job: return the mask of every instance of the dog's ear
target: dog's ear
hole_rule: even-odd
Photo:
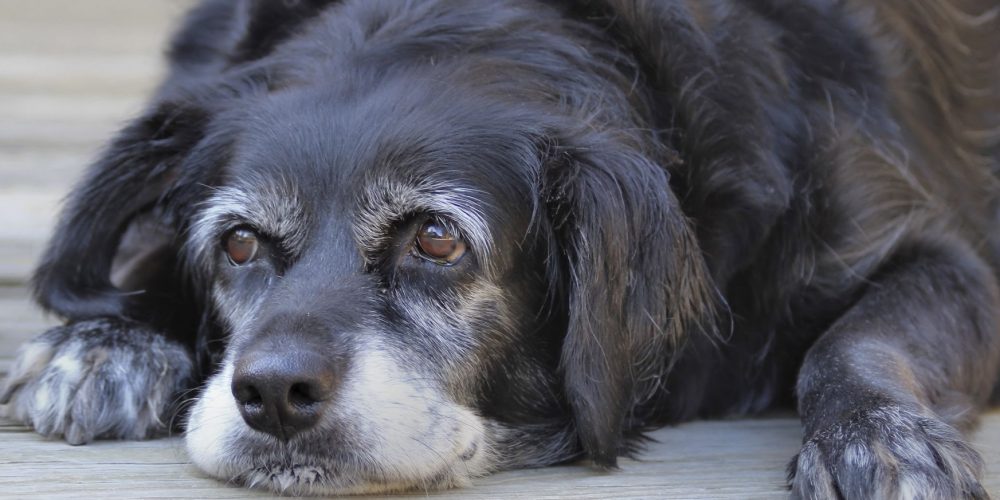
[[[688,336],[715,329],[714,306],[717,296],[694,234],[669,187],[669,177],[663,161],[611,141],[591,140],[584,144],[562,145],[544,170],[543,192],[562,263],[560,280],[567,295],[567,329],[560,358],[566,392],[583,448],[598,466],[613,467],[618,456],[629,450],[622,430],[643,427],[643,416],[635,413],[663,384],[672,358]]]
[[[176,254],[166,255],[161,247],[174,243],[169,230],[177,230],[182,211],[190,207],[200,191],[210,184],[211,168],[205,168],[205,161],[185,169],[183,165],[199,150],[196,146],[204,139],[209,113],[199,106],[172,102],[163,102],[125,128],[91,167],[68,199],[58,224],[34,276],[35,296],[42,306],[69,319],[79,319],[101,316],[128,316],[142,293],[128,293],[112,284],[112,264],[121,246],[128,255],[122,260],[116,282],[128,284],[129,288],[141,288],[148,279],[141,276],[158,258],[176,258]],[[166,236],[153,237],[144,229],[156,226],[167,228]],[[139,233],[122,243],[122,235],[131,227]]]
[[[745,20],[756,15],[754,2],[725,2],[622,0],[583,0],[569,3],[569,14],[596,26],[637,62],[643,83],[656,98],[650,105],[651,127],[670,132],[667,138],[682,154],[685,162],[673,170],[676,192],[685,194],[681,202],[686,213],[697,219],[696,232],[715,280],[723,289],[731,277],[747,265],[757,254],[779,216],[789,208],[793,186],[786,162],[796,154],[794,138],[807,128],[796,101],[798,90],[783,58],[777,57],[773,34],[755,32],[757,24]],[[802,16],[818,22],[806,31],[828,30],[820,16]],[[809,8],[791,4],[788,9],[772,9],[771,15],[788,10]],[[759,41],[758,48],[748,47],[747,40]],[[854,71],[839,66],[831,71]],[[829,39],[843,38],[831,34]]]

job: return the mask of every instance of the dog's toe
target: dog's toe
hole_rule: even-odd
[[[807,499],[836,498],[898,498],[913,499],[962,498],[985,499],[989,497],[978,480],[982,466],[982,459],[962,438],[958,431],[941,421],[924,413],[893,406],[860,410],[828,428],[818,432],[805,443],[800,453],[789,466],[789,479],[793,497]]]
[[[119,320],[102,319],[79,322],[50,330],[22,348],[6,382],[0,402],[7,404],[10,416],[31,426],[42,435],[63,438],[71,444],[83,444],[100,437],[138,439],[149,437],[165,430],[177,395],[185,388],[192,374],[191,357],[182,347],[141,325]]]
[[[825,463],[816,443],[810,441],[804,445],[801,451],[791,462],[788,469],[788,479],[792,488],[793,497],[801,499],[830,499],[839,497],[834,479]]]

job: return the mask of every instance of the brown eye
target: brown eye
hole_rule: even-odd
[[[251,230],[244,228],[238,228],[230,233],[226,239],[225,244],[225,249],[231,262],[237,265],[241,265],[250,261],[256,256],[259,246],[257,235]]]
[[[428,221],[421,226],[416,236],[416,245],[422,257],[442,265],[450,265],[456,263],[464,254],[466,250],[466,243],[454,235],[443,225],[435,221]]]

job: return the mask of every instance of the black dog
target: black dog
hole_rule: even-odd
[[[792,493],[802,497],[982,497],[981,460],[960,436],[995,389],[1000,363],[1000,64],[1000,24],[995,3],[984,0],[592,0],[265,1],[209,0],[193,10],[170,48],[171,72],[144,115],[123,130],[77,188],[34,279],[39,303],[68,320],[24,348],[3,394],[14,414],[42,433],[81,443],[100,437],[144,439],[169,427],[189,389],[203,385],[186,414],[188,448],[195,463],[218,478],[297,494],[367,492],[451,486],[497,469],[546,465],[588,456],[600,468],[638,450],[648,428],[701,416],[751,412],[798,401],[806,442],[789,469]]]

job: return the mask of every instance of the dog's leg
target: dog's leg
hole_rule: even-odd
[[[982,466],[981,458],[964,440],[958,429],[968,428],[996,379],[1000,346],[997,313],[1000,304],[994,274],[973,253],[962,248],[927,245],[900,255],[874,278],[859,301],[823,335],[809,351],[800,372],[797,390],[805,434],[803,448],[788,469],[794,498],[987,498],[978,480]]]
[[[141,324],[125,320],[108,318],[74,322],[50,330],[22,347],[0,394],[0,403],[9,404],[8,411],[11,416],[31,426],[45,436],[63,436],[70,444],[83,444],[99,437],[131,439],[147,438],[167,430],[178,405],[178,399],[191,383],[193,372],[193,359],[184,347]]]

